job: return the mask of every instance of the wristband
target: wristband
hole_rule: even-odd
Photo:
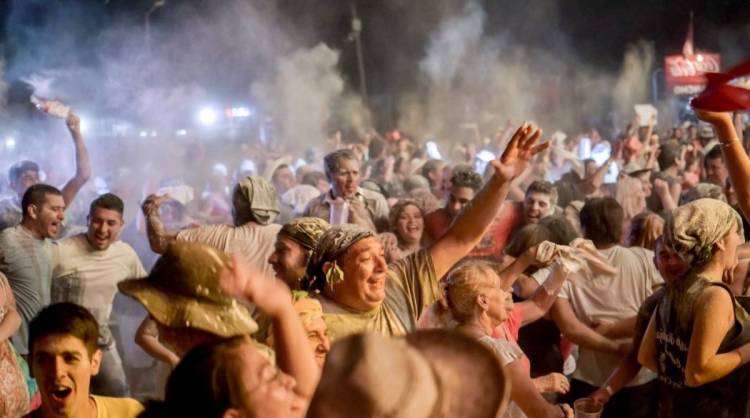
[[[736,144],[740,144],[740,143],[739,139],[734,138],[733,140],[725,142],[720,142],[719,144],[722,149],[725,149],[730,147],[731,145]]]
[[[606,393],[611,397],[612,396],[614,392],[611,386],[611,385],[608,384],[603,388]]]

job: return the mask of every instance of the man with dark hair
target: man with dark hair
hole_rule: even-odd
[[[557,198],[556,188],[551,183],[544,181],[534,181],[529,185],[523,202],[504,202],[497,216],[479,244],[470,253],[470,257],[490,257],[498,260],[506,245],[513,231],[529,223],[538,223],[540,219],[552,214]],[[481,176],[472,170],[456,170],[451,180],[447,203],[445,207],[429,214],[425,218],[425,232],[433,241],[443,235],[452,221],[469,201],[474,197],[474,193],[481,187]]]
[[[603,385],[612,371],[619,365],[619,357],[629,352],[629,339],[613,341],[598,334],[582,324],[610,322],[636,315],[640,306],[663,280],[653,262],[653,251],[638,247],[627,248],[620,246],[624,213],[615,199],[606,197],[588,199],[580,213],[581,225],[585,238],[593,242],[595,249],[618,273],[576,273],[584,276],[577,280],[568,280],[563,285],[550,311],[551,316],[566,338],[579,346],[579,354],[568,397],[572,400],[586,396]],[[654,373],[643,369],[628,387],[617,393],[607,405],[605,411],[609,416],[636,417],[650,417],[654,414],[647,399],[652,399],[655,388]]]
[[[311,217],[300,217],[285,224],[278,233],[273,252],[268,260],[274,271],[275,277],[283,281],[293,290],[299,290],[302,278],[304,277],[308,259],[318,240],[323,233],[331,227],[327,222],[319,218]]]
[[[482,177],[471,168],[456,167],[450,180],[450,186],[447,192],[445,206],[426,215],[424,219],[425,233],[431,243],[445,235],[454,219],[462,212],[482,186]],[[512,202],[507,201],[502,204],[500,211],[479,243],[469,254],[470,257],[498,257],[507,243],[507,238],[513,226],[517,221],[517,217],[512,209]]]
[[[50,303],[50,282],[54,263],[52,239],[58,235],[64,219],[65,204],[61,191],[52,186],[44,184],[34,184],[27,189],[22,198],[23,217],[21,223],[0,232],[0,271],[5,274],[14,293],[18,311],[22,318],[22,324],[12,339],[15,348],[22,354],[26,353],[27,346],[28,324],[39,310]]]
[[[91,395],[89,390],[92,377],[97,375],[101,365],[102,355],[97,346],[99,334],[96,318],[83,307],[70,303],[57,303],[49,306],[40,311],[30,323],[28,347],[31,372],[38,384],[42,399],[42,406],[28,416],[35,418],[67,417],[72,418],[135,418],[143,409],[142,405],[134,399],[106,397]]]
[[[15,196],[0,200],[0,231],[19,224],[23,216],[23,212],[20,201],[28,188],[40,182],[40,168],[38,164],[32,161],[25,160],[17,163],[10,167],[8,175],[8,185],[15,192]],[[71,112],[66,123],[74,143],[76,164],[76,173],[63,187],[61,191],[65,205],[69,206],[79,191],[91,176],[91,167],[87,149],[86,149],[80,129],[80,119]]]
[[[581,210],[580,215],[581,227],[584,234],[585,238],[591,240],[597,248],[608,248],[619,243],[621,240],[624,212],[619,203],[613,198],[594,198],[586,201],[585,205]]]
[[[348,149],[341,149],[325,155],[324,162],[325,173],[331,186],[329,191],[313,199],[308,203],[303,215],[316,217],[329,221],[340,221],[331,219],[332,207],[345,207],[348,214],[342,222],[347,223],[356,223],[375,231],[381,231],[387,229],[389,209],[386,199],[382,194],[369,190],[360,187],[361,176],[359,160],[354,152]]]
[[[97,347],[102,350],[103,356],[100,372],[92,381],[92,393],[109,396],[128,396],[128,388],[120,357],[117,351],[114,340],[108,326],[112,305],[117,289],[117,283],[128,278],[143,277],[147,275],[134,249],[118,239],[124,223],[123,214],[124,204],[118,196],[107,192],[91,202],[88,218],[88,228],[86,232],[78,234],[57,242],[54,248],[54,257],[55,263],[52,271],[51,302],[72,302],[83,306],[93,314],[99,324],[100,336]]]
[[[706,181],[717,185],[723,187],[729,174],[722,153],[720,145],[715,145],[705,156],[704,162],[705,178]]]
[[[542,180],[536,180],[529,185],[526,191],[524,200],[522,206],[522,221],[524,225],[532,223],[536,224],[543,218],[552,214],[557,201],[557,191],[555,187],[552,183]]]

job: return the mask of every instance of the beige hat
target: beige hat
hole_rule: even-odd
[[[436,418],[441,417],[486,418],[503,416],[509,398],[510,388],[505,372],[495,355],[477,340],[456,332],[436,329],[419,331],[409,335],[404,339],[393,339],[370,333],[352,335],[336,342],[328,355],[321,379],[310,406],[308,417],[345,418]]]
[[[169,245],[165,253],[159,258],[148,277],[136,279],[128,279],[117,284],[121,292],[139,301],[156,321],[166,326],[180,328],[194,328],[224,337],[254,333],[257,329],[257,325],[245,307],[223,292],[219,285],[219,276],[223,269],[229,266],[230,259],[226,253],[206,245],[177,241]]]

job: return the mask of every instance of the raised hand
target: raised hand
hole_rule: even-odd
[[[528,168],[530,160],[537,154],[546,149],[550,143],[536,144],[541,135],[542,130],[532,123],[528,122],[524,122],[516,131],[500,157],[491,162],[496,175],[503,181],[508,182],[519,176]]]
[[[732,124],[732,117],[731,113],[727,112],[717,112],[704,110],[693,108],[696,115],[699,119],[704,121],[713,125],[720,124]]]
[[[241,257],[235,254],[232,258],[231,266],[223,271],[220,276],[220,287],[230,296],[253,303],[262,311],[272,317],[293,305],[289,288],[281,281],[270,277],[266,277],[258,271],[254,271],[248,263]]]
[[[66,119],[66,124],[68,128],[74,139],[79,139],[81,136],[80,119],[74,112],[70,111]]]
[[[167,194],[160,196],[155,195],[157,194],[151,194],[143,201],[141,208],[144,215],[148,216],[155,213],[164,202],[170,199],[170,196]]]

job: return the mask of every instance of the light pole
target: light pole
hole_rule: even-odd
[[[159,8],[163,7],[167,0],[155,0],[150,9],[146,13],[144,17],[145,23],[145,28],[146,48],[149,55],[151,54],[151,47],[150,24],[150,16]]]
[[[365,69],[360,35],[362,30],[362,22],[358,17],[358,16],[355,4],[352,2],[350,5],[352,16],[352,31],[349,36],[350,40],[354,41],[357,58],[359,78],[360,92],[363,100],[367,100],[367,91],[365,75]]]

